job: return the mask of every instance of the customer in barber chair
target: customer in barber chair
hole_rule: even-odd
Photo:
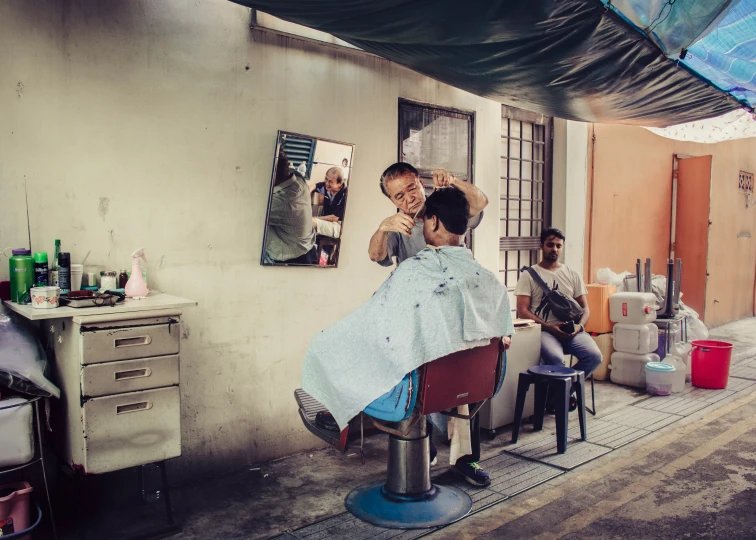
[[[541,279],[543,283],[551,289],[556,289],[575,300],[583,312],[579,321],[562,321],[550,310],[541,311],[545,293],[528,271],[523,271],[515,289],[517,300],[517,316],[522,319],[531,319],[541,325],[541,364],[565,366],[565,354],[574,356],[577,361],[573,368],[584,372],[587,379],[602,362],[602,354],[596,343],[584,329],[590,317],[590,312],[587,302],[587,290],[582,278],[578,272],[559,262],[560,255],[564,245],[565,236],[559,229],[551,228],[542,231],[540,236],[542,255],[542,261],[531,267]],[[555,408],[550,398],[546,411],[555,414]],[[576,398],[570,397],[570,410],[574,410],[577,406]]]
[[[335,238],[340,238],[341,224],[344,218],[345,204],[348,190],[344,178],[344,174],[341,167],[332,167],[326,171],[324,181],[317,183],[313,181],[307,182],[310,192],[317,192],[324,196],[322,215],[312,218],[313,226],[318,234]]]
[[[341,429],[369,404],[393,388],[408,373],[426,363],[458,351],[489,344],[492,338],[501,337],[504,347],[508,348],[513,330],[507,290],[494,275],[474,260],[470,251],[463,244],[469,217],[469,205],[465,194],[454,186],[436,190],[425,200],[424,227],[423,233],[427,247],[400,264],[368,302],[346,317],[314,337],[306,356],[303,374],[303,389],[326,406]],[[479,421],[477,415],[471,423],[471,455],[459,457],[453,468],[474,486],[485,486],[491,481],[477,463],[480,457]]]

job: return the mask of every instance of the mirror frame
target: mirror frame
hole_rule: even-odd
[[[314,265],[305,265],[280,263],[272,264],[264,262],[268,236],[268,226],[271,208],[273,192],[279,152],[283,135],[302,138],[312,139],[351,147],[351,156],[349,168],[349,176],[347,180],[347,189],[351,186],[352,174],[355,150],[355,144],[304,134],[282,130],[277,131],[273,160],[272,172],[271,173],[268,200],[266,210],[261,253],[260,258],[260,265],[266,267],[286,267],[309,268],[333,269],[337,268],[341,254],[341,235],[339,238],[339,253],[335,265],[330,265],[322,266],[318,264]],[[348,202],[349,193],[348,191],[344,201],[344,217],[342,220],[342,234],[346,216],[346,209]]]

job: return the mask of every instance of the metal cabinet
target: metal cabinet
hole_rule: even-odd
[[[510,348],[507,352],[507,369],[504,381],[500,392],[483,406],[480,411],[480,427],[487,430],[495,430],[513,422],[519,373],[539,364],[540,360],[541,340],[541,326],[535,323],[515,328]],[[522,418],[526,418],[533,414],[534,405],[533,400],[534,392],[530,391],[527,397]]]
[[[180,312],[172,310],[155,310],[118,314],[79,316],[47,322],[54,342],[56,379],[61,385],[62,397],[52,404],[60,409],[55,413],[57,435],[62,456],[75,471],[87,474],[98,474],[181,456],[180,399]]]

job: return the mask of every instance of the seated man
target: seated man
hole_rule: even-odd
[[[275,178],[268,221],[265,257],[265,263],[278,263],[312,265],[317,263],[317,251],[315,247],[315,232],[312,225],[312,212],[308,185],[298,171],[291,171],[286,154],[282,151],[279,155],[276,167]]]
[[[574,298],[583,310],[583,315],[570,334],[564,331],[563,326],[567,321],[561,321],[550,311],[545,320],[535,314],[545,294],[527,271],[522,272],[515,290],[517,298],[517,318],[533,320],[541,325],[541,363],[549,365],[565,365],[564,354],[572,354],[577,360],[574,369],[584,371],[586,378],[601,364],[602,356],[597,344],[583,329],[590,316],[586,298],[587,290],[581,276],[574,270],[558,262],[565,238],[563,233],[557,229],[552,228],[541,231],[542,260],[532,267],[548,286],[553,289],[558,284],[558,290]],[[571,410],[575,407],[574,398],[571,398]]]
[[[402,263],[367,302],[338,322],[314,336],[306,356],[303,371],[303,389],[328,408],[341,429],[369,404],[393,388],[408,373],[424,364],[458,351],[489,344],[492,338],[502,337],[506,347],[514,331],[510,311],[507,290],[492,273],[483,268],[463,245],[469,214],[469,206],[464,194],[456,188],[444,188],[436,191],[427,198],[424,220],[424,236],[428,247]],[[477,485],[487,485],[487,476],[476,475],[475,463],[480,456],[473,455],[474,461],[464,463],[473,473],[465,476]]]

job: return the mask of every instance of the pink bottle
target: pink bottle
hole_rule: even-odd
[[[139,259],[141,258],[147,263],[144,248],[140,248],[132,254],[132,268],[131,275],[125,286],[125,293],[127,297],[134,298],[138,298],[147,297],[148,293],[147,285],[142,275],[141,265]]]

